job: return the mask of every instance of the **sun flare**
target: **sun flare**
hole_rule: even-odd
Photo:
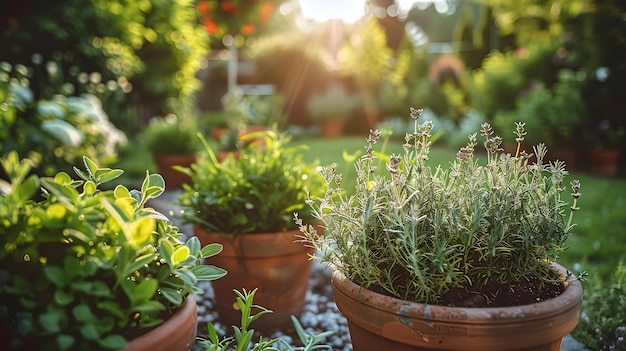
[[[339,1],[335,0],[299,0],[301,9],[304,17],[309,18],[318,22],[323,22],[334,19],[338,19],[347,23],[351,23],[355,22],[365,14],[365,0],[343,0]]]

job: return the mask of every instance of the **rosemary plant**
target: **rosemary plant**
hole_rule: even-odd
[[[327,186],[324,197],[311,197],[307,200],[316,219],[322,221],[326,230],[321,234],[295,214],[295,220],[309,243],[318,249],[318,258],[330,264],[361,286],[405,300],[426,303],[445,304],[444,296],[454,289],[483,294],[483,288],[492,287],[490,294],[530,286],[541,288],[548,282],[558,282],[567,280],[551,269],[551,263],[557,260],[566,240],[571,234],[573,213],[577,210],[580,183],[576,180],[571,181],[573,201],[571,207],[561,198],[565,191],[564,180],[567,173],[564,162],[543,163],[547,149],[542,143],[533,148],[535,154],[529,154],[520,148],[526,134],[523,123],[517,123],[515,133],[518,147],[514,155],[503,152],[501,137],[494,135],[491,125],[484,123],[480,130],[487,156],[486,164],[482,165],[473,155],[478,141],[477,134],[470,135],[468,144],[460,149],[449,169],[427,166],[433,122],[417,123],[423,110],[411,108],[410,114],[414,125],[413,132],[406,135],[403,155],[390,155],[385,174],[377,171],[377,157],[373,149],[381,134],[378,130],[371,131],[367,139],[366,152],[355,164],[357,174],[354,195],[347,196],[334,164],[320,170]]]

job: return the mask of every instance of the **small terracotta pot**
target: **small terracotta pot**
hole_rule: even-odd
[[[334,119],[324,120],[321,125],[322,129],[322,136],[326,138],[334,139],[342,136],[344,131],[344,127],[346,122],[343,118],[339,117]]]
[[[569,282],[564,292],[557,297],[535,304],[511,307],[469,308],[432,305],[409,302],[376,293],[361,287],[348,280],[340,271],[334,270],[331,280],[338,308],[347,319],[354,351],[392,350],[396,351],[433,350],[458,350],[493,351],[497,350],[540,351],[559,351],[562,337],[571,332],[577,326],[583,295],[582,285],[577,281]],[[554,264],[560,271],[565,272],[564,267]]]
[[[274,312],[261,318],[252,326],[258,330],[267,331],[291,326],[291,315],[299,316],[304,306],[312,263],[308,255],[313,254],[314,250],[297,241],[300,234],[299,230],[274,233],[236,234],[210,233],[198,226],[194,226],[194,232],[204,246],[210,243],[219,243],[223,245],[223,252],[208,259],[204,262],[223,268],[228,272],[226,276],[211,282],[215,293],[216,305],[220,320],[227,325],[240,325],[241,315],[236,304],[233,289],[240,290],[244,288],[248,291],[258,288],[253,302]]]
[[[191,349],[195,342],[197,331],[197,303],[194,295],[191,294],[186,297],[186,302],[168,319],[164,323],[148,332],[130,341],[128,346],[124,351],[187,351]]]
[[[179,189],[183,183],[191,183],[191,180],[189,176],[172,168],[173,166],[178,165],[185,167],[187,167],[196,162],[198,158],[197,154],[193,153],[194,154],[155,154],[153,157],[159,173],[164,178],[167,189]]]
[[[597,174],[608,175],[614,175],[618,172],[618,168],[620,156],[620,149],[593,149],[587,151],[588,158],[591,165],[591,171]]]

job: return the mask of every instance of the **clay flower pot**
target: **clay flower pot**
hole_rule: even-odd
[[[190,183],[191,181],[189,176],[172,168],[173,166],[178,165],[185,167],[189,167],[191,164],[196,162],[198,158],[197,154],[192,153],[190,154],[155,154],[153,158],[159,172],[165,180],[166,188],[171,189],[179,189],[183,183]]]
[[[569,282],[564,292],[555,298],[534,304],[511,307],[474,308],[452,307],[422,304],[404,301],[370,291],[351,282],[339,271],[335,270],[332,275],[332,283],[338,308],[347,319],[354,351],[363,351],[392,350],[397,351],[420,350],[476,350],[485,351],[496,350],[559,351],[562,337],[571,332],[577,326],[583,295],[582,287],[579,281]],[[561,272],[565,272],[564,267],[554,264]]]
[[[195,342],[197,331],[197,303],[194,295],[188,295],[185,304],[178,309],[173,315],[162,324],[148,332],[130,341],[128,346],[124,351],[187,351],[191,349]]]
[[[240,325],[241,315],[236,304],[233,289],[240,290],[244,288],[248,291],[258,288],[254,303],[274,311],[271,315],[255,322],[255,329],[266,331],[291,326],[291,315],[299,316],[304,306],[312,263],[307,255],[315,253],[313,249],[304,246],[298,241],[299,230],[274,233],[233,234],[211,233],[196,225],[193,231],[202,243],[219,243],[223,245],[223,251],[205,262],[225,269],[229,273],[224,277],[211,282],[215,293],[216,305],[220,320],[227,325]]]
[[[620,156],[621,153],[619,149],[592,149],[588,151],[588,158],[591,165],[591,171],[597,174],[608,175],[614,175],[618,172],[618,168]]]

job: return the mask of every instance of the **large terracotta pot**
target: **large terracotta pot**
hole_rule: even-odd
[[[162,324],[154,329],[130,341],[128,346],[124,351],[187,351],[191,349],[195,342],[197,331],[197,303],[194,295],[187,296],[185,304],[178,309],[173,315]]]
[[[304,306],[309,280],[312,262],[307,256],[315,251],[298,242],[299,230],[275,233],[229,234],[208,232],[199,226],[194,226],[194,232],[203,245],[216,242],[223,245],[223,251],[218,255],[212,257],[205,262],[225,269],[229,273],[224,277],[211,282],[214,290],[219,320],[228,325],[240,325],[241,313],[236,307],[233,289],[240,290],[244,288],[249,291],[258,288],[254,303],[274,311],[271,315],[259,319],[254,325],[255,329],[266,331],[291,326],[291,315],[299,316]]]
[[[581,284],[577,281],[570,282],[564,292],[559,296],[549,300],[530,305],[496,308],[464,308],[422,304],[404,301],[370,291],[351,282],[340,271],[334,270],[331,281],[334,290],[337,307],[347,319],[354,351],[363,351],[392,350],[396,351],[433,350],[466,350],[487,351],[494,350],[559,351],[562,337],[570,333],[577,326],[583,293]],[[562,266],[555,265],[559,270],[566,272]]]
[[[189,176],[172,168],[173,166],[178,165],[185,167],[187,167],[196,162],[198,158],[197,154],[194,153],[190,154],[155,154],[153,157],[158,169],[159,174],[164,178],[167,189],[179,189],[183,183],[191,183],[191,180]]]

